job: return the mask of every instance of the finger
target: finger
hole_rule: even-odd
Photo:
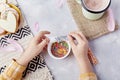
[[[77,34],[73,32],[69,34],[76,39],[78,43],[83,42],[82,38]]]
[[[39,39],[39,43],[40,42],[48,37],[44,36],[43,36]]]
[[[77,33],[81,36],[83,40],[87,41],[86,37],[84,35],[82,32],[78,31]]]
[[[50,32],[48,31],[43,31],[39,32],[39,34],[34,38],[39,39],[42,37],[46,34],[50,34]]]
[[[49,45],[46,45],[43,50],[46,51],[47,50],[47,46]]]
[[[36,41],[37,44],[42,43],[40,42],[47,38],[46,36],[43,36],[38,39]]]
[[[40,44],[39,45],[40,48],[42,49],[48,44],[50,40],[47,38],[43,40],[42,40]]]
[[[70,43],[71,47],[75,47],[76,46],[73,39],[70,35],[68,35],[68,39]]]

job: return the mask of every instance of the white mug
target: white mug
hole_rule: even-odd
[[[105,12],[109,7],[111,3],[111,0],[109,0],[108,5],[107,3],[106,7],[101,10],[99,10],[95,11],[90,9],[85,5],[84,0],[81,0],[82,8],[82,12],[83,14],[87,19],[94,20],[100,19],[104,14]]]
[[[99,13],[92,13],[88,11],[82,7],[82,12],[85,17],[90,20],[95,20],[99,19],[103,16],[105,12]]]

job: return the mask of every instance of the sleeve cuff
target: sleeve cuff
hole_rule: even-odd
[[[17,62],[14,58],[12,61],[12,65],[17,68],[20,68],[18,69],[21,73],[22,72],[27,68],[25,66],[21,65],[18,63]]]
[[[80,75],[80,79],[83,80],[97,80],[97,77],[95,73],[91,72],[89,73],[85,73]]]
[[[14,79],[19,78],[21,78],[22,74],[26,68],[26,67],[19,64],[19,62],[18,64],[14,58],[9,66],[8,66],[3,74],[3,75],[6,79],[10,78]]]

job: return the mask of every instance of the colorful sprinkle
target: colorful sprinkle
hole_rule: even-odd
[[[62,41],[60,42],[54,42],[51,47],[51,51],[54,56],[57,57],[64,57],[67,53],[69,49],[69,47],[66,41]]]

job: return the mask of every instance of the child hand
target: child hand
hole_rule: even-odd
[[[31,60],[41,52],[45,46],[49,43],[49,39],[44,35],[49,34],[51,33],[47,31],[42,31],[32,39],[29,44],[27,49],[25,51],[17,61],[19,64],[24,65],[26,66],[30,60]]]
[[[88,55],[88,48],[89,48],[87,39],[85,37],[81,32],[71,32],[68,37],[70,43],[72,47],[73,53],[75,57],[76,58],[80,69],[80,73],[83,74],[84,74],[88,73],[93,72],[92,66],[89,60]],[[74,40],[74,38],[77,42],[77,45]]]
[[[71,32],[68,37],[69,41],[71,45],[72,49],[74,55],[77,60],[78,61],[79,61],[84,58],[88,58],[87,54],[88,52],[88,42],[84,35],[80,32]],[[76,45],[75,41],[76,39],[77,43]]]

